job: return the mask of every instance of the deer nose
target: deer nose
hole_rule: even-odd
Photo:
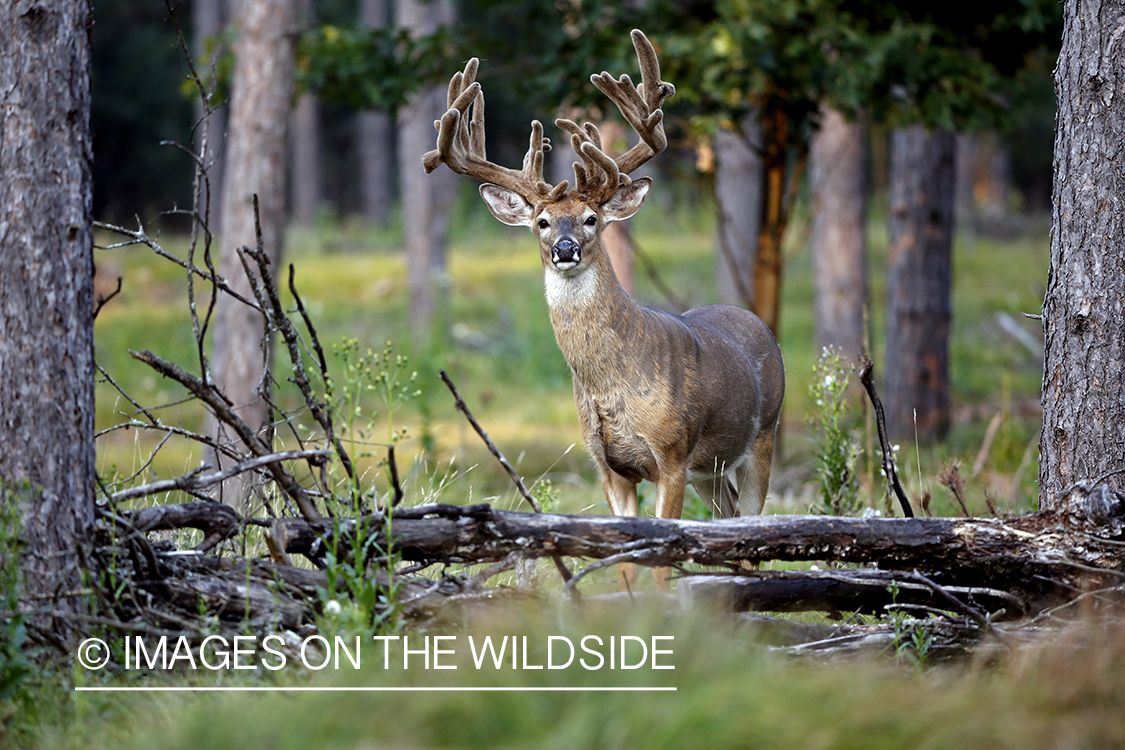
[[[558,265],[563,263],[572,264],[577,264],[580,260],[580,245],[572,239],[563,237],[554,245],[552,255],[552,262]]]

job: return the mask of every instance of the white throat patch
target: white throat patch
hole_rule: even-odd
[[[545,289],[548,306],[554,308],[586,304],[593,298],[597,285],[597,274],[588,266],[582,267],[577,273],[565,274],[552,267],[548,266],[545,270]]]

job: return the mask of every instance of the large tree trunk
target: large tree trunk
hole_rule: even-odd
[[[1045,356],[1042,400],[1044,411],[1040,457],[1040,507],[1052,508],[1070,484],[1093,479],[1125,467],[1125,272],[1125,53],[1120,32],[1125,26],[1125,5],[1101,0],[1069,0],[1065,3],[1063,46],[1055,74],[1058,110],[1054,156],[1055,172],[1050,271],[1044,305]],[[1106,480],[1118,491],[1125,486],[1125,477],[1119,474]]]
[[[922,440],[941,438],[950,425],[949,340],[951,317],[951,283],[956,137],[950,130],[927,131],[921,125],[894,131],[891,136],[889,247],[886,313],[887,323],[885,366],[887,381],[884,397],[888,432],[897,437],[917,436]]]
[[[429,89],[417,95],[398,112],[398,152],[410,299],[410,323],[413,334],[423,339],[433,334],[445,277],[449,214],[455,187],[455,174],[450,170],[440,170],[426,176],[421,163],[421,156],[434,147],[435,135],[433,123],[447,108],[447,88],[443,86]],[[425,35],[452,21],[453,11],[449,0],[396,0],[396,18],[398,25],[416,35]]]
[[[714,191],[718,216],[716,233],[719,253],[718,272],[718,294],[720,301],[749,308],[754,305],[754,263],[757,252],[757,243],[762,223],[759,209],[763,187],[763,166],[761,158],[755,147],[761,140],[760,128],[755,117],[747,117],[742,124],[739,132],[719,130],[714,141],[715,158]]]
[[[868,303],[866,215],[867,211],[866,156],[866,132],[862,123],[849,123],[839,111],[827,109],[819,130],[813,139],[810,154],[810,178],[812,189],[811,251],[815,297],[815,314],[818,347],[837,347],[850,361],[866,351],[865,312]]]
[[[84,600],[71,593],[79,589],[77,541],[93,521],[95,488],[93,287],[92,154],[90,127],[90,73],[92,14],[90,0],[60,0],[50,5],[10,2],[0,5],[0,86],[4,103],[0,111],[0,288],[0,400],[4,413],[0,426],[0,505],[18,502],[21,522],[20,571],[23,577],[23,600],[52,613],[34,616],[31,623],[67,643],[74,635],[73,621],[57,620],[55,615],[77,612]],[[0,565],[11,565],[10,549],[0,549]]]
[[[253,196],[259,199],[263,248],[276,269],[280,259],[284,217],[286,162],[286,127],[291,107],[294,55],[295,2],[264,0],[240,0],[236,66],[232,90],[229,144],[223,188],[222,226],[219,232],[222,274],[234,289],[252,300],[251,286],[235,249],[256,244]],[[263,350],[263,318],[258,312],[229,296],[221,294],[215,312],[214,369],[216,383],[232,403],[237,414],[256,431],[267,425],[269,410],[264,395],[268,394],[269,345]],[[245,488],[232,486],[234,503],[245,501]]]

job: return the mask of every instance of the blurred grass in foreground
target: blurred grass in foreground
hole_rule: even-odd
[[[537,602],[524,609],[496,608],[488,620],[472,623],[448,646],[467,658],[444,657],[457,670],[424,670],[418,655],[404,672],[394,657],[385,671],[380,647],[365,649],[362,670],[329,668],[316,674],[270,673],[258,682],[241,676],[195,673],[173,684],[294,684],[310,686],[457,687],[675,687],[677,692],[455,692],[143,694],[84,693],[56,696],[57,722],[44,721],[32,745],[43,748],[123,747],[204,748],[476,748],[848,748],[878,749],[1110,748],[1125,743],[1125,635],[1120,626],[1076,628],[1044,645],[1024,646],[996,658],[917,671],[885,656],[830,663],[787,660],[748,643],[745,635],[699,613],[689,620],[665,620],[640,612],[556,618],[553,603]],[[672,656],[660,658],[675,670],[549,670],[474,668],[464,633],[492,634],[520,633],[541,647],[547,635],[566,635],[576,642],[584,634],[674,635]],[[545,663],[541,651],[529,663]],[[158,677],[143,684],[164,684]]]

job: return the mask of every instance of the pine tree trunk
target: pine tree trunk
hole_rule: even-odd
[[[433,124],[447,108],[447,88],[443,86],[424,90],[399,110],[398,120],[398,155],[410,298],[410,323],[413,334],[423,340],[434,333],[435,322],[439,320],[439,301],[444,298],[442,288],[446,267],[449,214],[455,189],[455,174],[449,170],[438,170],[427,176],[421,165],[422,155],[433,148],[436,136]],[[418,35],[431,33],[444,24],[452,21],[452,7],[447,0],[398,0],[396,4],[397,25]]]
[[[949,344],[951,317],[951,283],[956,137],[948,130],[928,131],[920,125],[892,132],[891,140],[890,210],[885,369],[887,375],[884,396],[888,431],[894,436],[930,440],[943,437],[950,425]]]
[[[751,145],[761,141],[760,128],[755,117],[750,116],[742,123],[741,132],[720,131],[715,138],[715,166],[714,185],[716,208],[718,213],[717,240],[719,253],[718,272],[718,294],[720,301],[751,308],[754,303],[754,267],[762,221],[760,206],[763,188],[763,166],[761,157]]]
[[[1064,6],[1063,46],[1055,73],[1058,112],[1054,154],[1055,172],[1050,268],[1043,312],[1045,355],[1042,400],[1044,411],[1040,457],[1040,508],[1053,508],[1069,485],[1125,468],[1125,197],[1125,43],[1120,30],[1125,27],[1125,5],[1101,0],[1067,0]],[[1125,477],[1117,475],[1107,480],[1118,492],[1125,488]]]
[[[810,178],[812,189],[811,253],[815,296],[815,313],[818,347],[836,346],[850,362],[866,351],[864,315],[868,300],[866,215],[867,211],[866,156],[866,133],[863,123],[849,123],[837,110],[826,110],[819,130],[813,140],[810,153]]]
[[[221,195],[223,168],[223,147],[229,111],[216,101],[208,119],[206,129],[196,126],[200,138],[205,131],[207,139],[207,148],[203,158],[207,177],[200,209],[208,229],[215,232],[220,225]],[[222,31],[226,23],[227,14],[224,0],[193,0],[191,8],[192,32],[193,36],[192,55],[200,75],[210,76],[212,57],[218,51],[208,51],[208,42]],[[195,107],[197,121],[201,121],[206,114],[201,103],[197,101]]]
[[[320,138],[320,115],[317,100],[312,94],[306,93],[298,99],[291,116],[290,136],[291,160],[291,169],[289,182],[290,208],[293,217],[300,225],[311,225],[315,222],[323,201]]]
[[[290,115],[294,57],[295,3],[290,0],[240,0],[235,74],[232,88],[230,126],[222,205],[222,223],[219,235],[222,274],[236,291],[253,300],[250,284],[235,249],[256,244],[253,197],[259,198],[263,246],[275,269],[279,266],[283,230],[287,155],[286,127]],[[216,307],[213,364],[216,383],[234,405],[236,413],[255,430],[267,425],[269,410],[261,389],[268,386],[269,345],[263,350],[263,318],[255,310],[224,294]],[[234,496],[226,498],[238,505],[245,500],[245,489],[231,486]]]
[[[0,297],[0,472],[0,503],[18,502],[21,520],[19,561],[25,605],[65,614],[79,611],[83,600],[69,593],[79,589],[77,543],[93,520],[95,479],[93,290],[92,153],[90,126],[90,74],[92,13],[90,0],[60,0],[52,4],[9,2],[0,5],[0,86],[4,104],[0,111]],[[33,624],[67,643],[75,634],[73,622],[48,615],[34,615]],[[0,549],[0,564],[10,564],[9,550]]]
[[[390,113],[379,111],[362,111],[355,116],[360,158],[361,205],[364,216],[375,226],[385,226],[390,223],[396,194],[396,169],[394,123]],[[384,28],[388,23],[389,0],[360,0],[360,22],[368,28]]]

